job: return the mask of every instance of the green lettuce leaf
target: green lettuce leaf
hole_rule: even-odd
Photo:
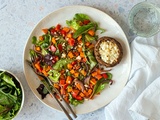
[[[0,120],[9,120],[13,118],[17,113],[20,108],[22,99],[22,92],[19,86],[20,86],[18,82],[16,82],[15,78],[9,74],[5,72],[0,72]]]
[[[79,21],[90,20],[90,17],[88,15],[81,13],[76,13],[74,17],[74,19],[78,21],[79,19]]]
[[[67,68],[66,67],[68,63],[72,62],[72,60],[65,58],[64,58],[60,59],[60,60],[56,62],[57,63],[53,65],[53,67],[54,69],[59,71],[63,68]]]
[[[93,52],[89,51],[87,53],[88,60],[89,58],[90,69],[91,71],[94,67],[95,65],[96,67],[97,62],[93,54]]]
[[[88,30],[93,29],[97,26],[97,24],[92,22],[91,22],[86,25],[79,27],[75,33],[73,34],[73,38],[77,38],[79,35],[83,35],[82,34],[87,32]]]
[[[49,72],[49,76],[48,77],[54,82],[58,82],[59,80],[60,75],[61,75],[58,71],[54,70],[50,70]]]

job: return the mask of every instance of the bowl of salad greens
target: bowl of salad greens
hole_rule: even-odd
[[[9,120],[15,118],[21,110],[23,106],[24,100],[24,91],[21,83],[17,77],[12,73],[8,71],[0,69],[0,120]]]

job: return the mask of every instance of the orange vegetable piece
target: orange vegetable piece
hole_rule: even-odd
[[[80,41],[82,37],[82,35],[78,36],[77,40]]]
[[[44,68],[42,71],[42,73],[46,76],[48,76],[48,74]]]
[[[97,81],[96,80],[95,78],[91,78],[90,81],[91,84],[95,85]]]
[[[47,68],[45,70],[48,72],[51,68],[51,66],[47,66]]]
[[[82,44],[82,40],[79,40],[78,43],[80,46]]]
[[[80,57],[85,57],[84,53],[81,51],[80,53]]]
[[[65,79],[65,78],[64,74],[61,74],[59,79]]]
[[[87,60],[88,59],[84,57],[82,60],[82,62],[86,62]]]
[[[74,54],[76,57],[79,56],[79,52],[77,51],[75,51]]]
[[[87,76],[85,75],[87,74],[85,70],[81,70],[80,72],[83,76]]]
[[[81,90],[81,87],[79,83],[77,83],[75,84],[78,89]]]
[[[70,30],[70,28],[66,27],[62,27],[64,28],[61,30],[64,30],[67,34]]]
[[[94,29],[93,31],[92,29],[88,31],[88,34],[92,36],[96,35],[95,34]]]
[[[83,92],[85,96],[85,97],[89,97],[89,95],[87,91],[85,89]]]
[[[98,74],[96,71],[91,74],[94,78],[97,74]]]
[[[67,67],[70,71],[73,67],[72,64],[68,63],[70,64],[67,64]]]
[[[93,90],[92,89],[88,89],[88,93],[90,96]]]
[[[96,69],[97,74],[101,74],[101,69]]]
[[[65,79],[60,79],[59,82],[60,85],[64,85],[65,83]]]
[[[71,84],[72,82],[72,77],[71,76],[67,76],[66,82],[67,84]]]
[[[69,72],[72,74],[76,73],[75,72],[73,69]]]
[[[90,49],[94,48],[94,44],[90,44],[92,45],[89,45],[89,49]]]
[[[72,27],[70,27],[72,33],[73,32],[74,34],[75,30],[73,27]]]
[[[56,40],[53,36],[52,38],[52,43],[55,44],[56,44]]]
[[[78,52],[82,52],[82,47],[79,47],[77,48]]]
[[[74,75],[76,77],[80,76],[79,75],[79,72],[75,72]]]
[[[73,35],[70,33],[69,33],[65,36],[68,38],[72,38]]]
[[[68,97],[69,97],[69,94],[67,92],[65,96]]]
[[[60,91],[61,95],[65,95],[66,93],[65,89],[62,87],[61,87]]]
[[[65,73],[65,70],[63,68],[60,72],[61,74]]]
[[[59,90],[60,89],[60,85],[59,87],[58,83],[54,83],[54,85],[53,85],[55,88]]]
[[[39,36],[39,40],[42,41],[43,40],[43,36]]]
[[[98,74],[94,77],[99,80],[102,78],[102,75],[100,74]]]
[[[39,62],[38,62],[34,64],[35,68],[40,72],[42,72],[42,67],[41,67]]]
[[[38,46],[35,47],[36,51],[41,51],[41,48]]]
[[[46,35],[48,31],[48,29],[42,29],[42,30]]]
[[[88,47],[90,44],[90,42],[86,42],[85,45]]]
[[[90,82],[89,86],[92,90],[93,89],[94,85],[91,83]]]
[[[69,97],[67,96],[65,96],[64,99],[68,104],[69,102]]]
[[[82,91],[79,95],[82,97],[85,97],[85,95]]]
[[[74,56],[72,52],[70,51],[69,50],[68,57],[72,59]]]
[[[68,93],[72,92],[73,88],[70,86],[67,87],[67,92],[70,92]]]

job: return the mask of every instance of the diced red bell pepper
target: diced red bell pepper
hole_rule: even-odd
[[[86,25],[91,22],[90,21],[90,20],[85,20],[84,19],[83,24]]]
[[[71,92],[73,98],[75,98],[77,100],[82,100],[83,98],[79,95],[78,95],[80,91],[75,89]]]
[[[63,88],[66,90],[68,86],[68,84],[64,84],[66,85],[63,85]]]
[[[73,91],[71,93],[74,98],[78,95],[80,91],[76,89],[73,89]]]
[[[108,78],[108,75],[106,73],[104,73],[102,74],[103,78],[106,78],[104,79]]]
[[[75,42],[76,41],[72,38],[71,37],[68,41],[68,43],[70,46],[74,46]]]
[[[63,37],[65,37],[67,33],[65,32],[67,31],[61,30],[61,32],[60,32]]]
[[[59,83],[60,85],[64,85],[65,83],[65,79],[60,79]]]
[[[60,31],[61,27],[60,23],[59,25],[58,23],[56,27],[55,28],[55,29],[57,32]]]
[[[77,100],[82,100],[83,98],[79,95],[77,95],[81,92],[79,90],[75,89],[71,92],[73,98],[75,98]]]
[[[72,65],[73,66],[78,62],[74,61],[71,63]]]
[[[50,31],[51,35],[53,35],[57,32],[56,31],[53,27]]]
[[[83,98],[82,97],[78,95],[78,96],[75,97],[76,100],[82,100]]]
[[[62,44],[58,44],[58,48],[61,52],[63,49]]]

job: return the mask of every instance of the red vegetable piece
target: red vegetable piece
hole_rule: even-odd
[[[62,30],[61,29],[61,34],[63,37],[66,36],[66,31]]]
[[[91,22],[90,21],[90,20],[85,20],[84,19],[83,24],[86,25]]]
[[[58,48],[61,52],[63,49],[62,44],[58,44]]]
[[[57,32],[56,31],[53,27],[50,31],[52,36],[53,35]]]
[[[71,92],[73,98],[75,98],[77,100],[82,100],[83,98],[82,97],[78,95],[80,91],[75,89]]]
[[[108,78],[108,75],[106,73],[104,73],[102,74],[103,78],[106,78],[104,79]]]
[[[56,31],[60,31],[61,27],[60,23],[59,25],[58,23],[57,26],[55,28]]]
[[[62,86],[64,87],[62,88],[66,89],[68,85],[69,84],[66,84]]]
[[[53,58],[56,62],[57,60],[58,62],[59,58],[58,56],[54,56],[54,58]]]
[[[72,38],[71,37],[68,41],[68,43],[70,46],[74,46],[75,42],[76,41]]]
[[[73,66],[78,62],[74,61],[71,63],[72,65]]]
[[[75,97],[76,100],[82,100],[83,98],[82,97],[78,95],[78,96]]]

